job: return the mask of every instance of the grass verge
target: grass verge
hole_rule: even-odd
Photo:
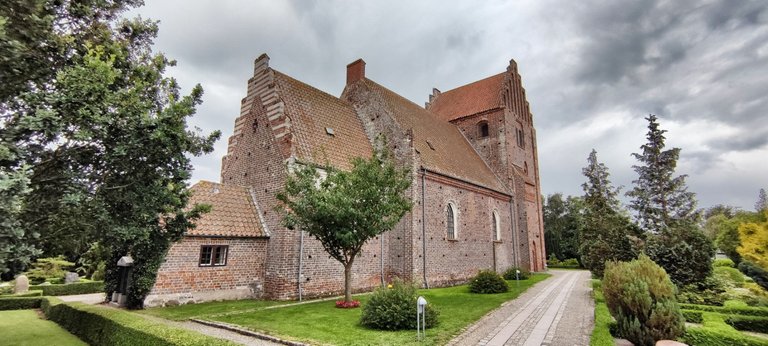
[[[223,303],[213,303],[198,310],[212,313],[206,316],[195,316],[203,318],[239,325],[249,329],[292,340],[323,344],[350,345],[395,344],[399,345],[418,344],[443,344],[460,331],[503,303],[516,297],[536,283],[548,278],[550,274],[533,274],[531,278],[520,282],[508,281],[510,288],[508,292],[496,294],[471,294],[466,285],[425,290],[419,290],[418,294],[424,296],[428,302],[440,310],[441,319],[437,327],[427,330],[426,340],[419,342],[416,338],[415,331],[380,331],[365,328],[359,324],[361,309],[336,309],[333,301],[325,301],[268,309],[263,309],[237,314],[210,316],[231,310],[233,306]],[[191,315],[194,309],[184,311],[174,308],[172,313],[164,312],[160,309],[148,312],[160,317],[172,315],[177,318],[183,314]],[[365,294],[354,297],[365,304],[370,296]],[[216,310],[216,304],[223,308]]]
[[[592,280],[593,296],[595,303],[594,320],[595,322],[593,331],[590,338],[590,346],[613,346],[615,343],[614,338],[610,332],[613,319],[608,309],[602,292],[600,280]]]
[[[32,310],[12,310],[10,311],[0,311],[0,329],[2,336],[0,339],[0,343],[4,345],[38,346],[60,345],[64,346],[75,345],[88,345],[55,323],[39,318],[37,313]]]
[[[294,302],[267,301],[261,300],[238,300],[234,301],[230,301],[210,302],[194,304],[188,304],[171,307],[155,307],[137,311],[139,313],[150,315],[166,319],[178,321],[218,314],[224,314],[261,309],[271,306],[289,304]]]

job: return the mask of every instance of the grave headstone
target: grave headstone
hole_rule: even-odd
[[[28,291],[29,289],[29,282],[28,278],[24,275],[19,275],[15,280],[15,287],[14,292],[17,293],[24,293]]]
[[[77,273],[73,272],[68,272],[65,274],[65,278],[64,283],[66,284],[75,283],[79,281],[79,276]]]

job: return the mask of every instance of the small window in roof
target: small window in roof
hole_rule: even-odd
[[[478,123],[478,125],[479,133],[481,138],[484,138],[489,136],[489,130],[488,123],[485,121]]]
[[[435,149],[430,141],[427,140],[426,142],[429,148],[433,150],[435,150]]]
[[[327,127],[325,127],[325,130],[327,134],[331,136],[335,136],[335,132],[333,128]]]

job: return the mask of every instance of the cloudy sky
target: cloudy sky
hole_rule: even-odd
[[[635,176],[632,155],[645,140],[647,114],[656,113],[667,132],[667,145],[682,148],[677,173],[688,174],[689,189],[697,193],[701,207],[722,203],[751,210],[760,188],[768,188],[768,2],[731,0],[715,1],[633,1],[629,2],[532,0],[526,1],[284,1],[192,1],[146,0],[146,5],[131,14],[161,21],[155,48],[178,61],[178,66],[169,71],[187,90],[199,82],[205,89],[204,103],[191,123],[207,131],[219,129],[224,133],[213,154],[194,159],[194,179],[219,180],[220,163],[251,73],[254,58],[268,52],[272,67],[331,94],[339,95],[345,82],[345,65],[361,57],[367,62],[366,76],[422,105],[434,86],[443,91],[504,71],[511,59],[517,60],[537,126],[542,192],[581,195],[581,170],[592,147],[611,171],[613,183],[629,189]]]

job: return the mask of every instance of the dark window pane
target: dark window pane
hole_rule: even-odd
[[[447,234],[449,239],[455,239],[455,233],[454,216],[454,212],[452,206],[449,204],[447,208]]]
[[[212,246],[203,246],[201,248],[200,265],[211,265],[212,255]]]
[[[217,265],[224,265],[226,264],[226,260],[228,247],[224,246],[219,246],[215,248],[214,264]]]

